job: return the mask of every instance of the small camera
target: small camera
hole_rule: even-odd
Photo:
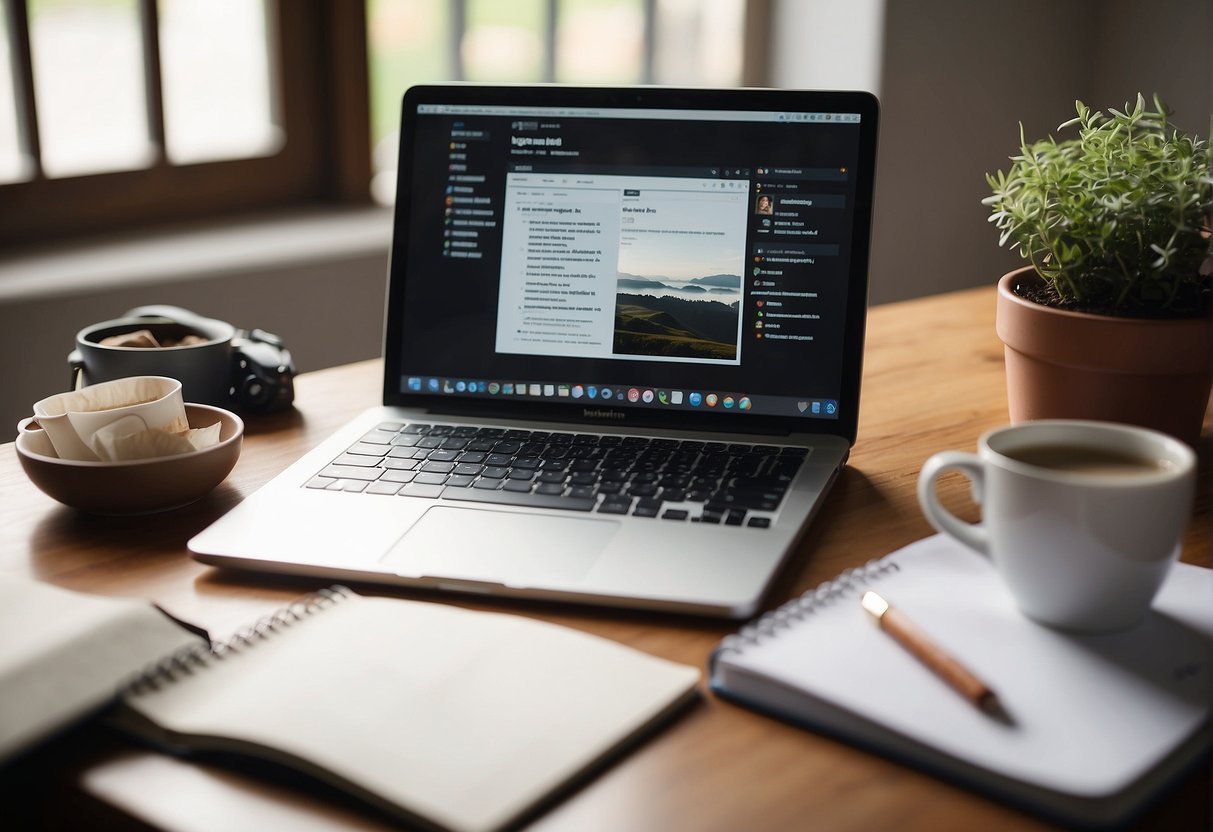
[[[238,330],[232,340],[232,373],[230,393],[233,405],[240,410],[256,413],[276,412],[290,407],[294,398],[293,382],[295,367],[290,353],[278,336],[260,329]]]

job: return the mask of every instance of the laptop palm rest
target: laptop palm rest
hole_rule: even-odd
[[[507,512],[485,511],[436,506],[430,508],[410,530],[386,552],[381,562],[400,575],[414,578],[439,577],[500,584],[512,587],[574,583],[584,577],[620,526],[616,521]]]

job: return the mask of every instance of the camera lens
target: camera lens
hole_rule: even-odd
[[[232,368],[230,395],[235,407],[258,413],[288,408],[294,398],[292,381],[294,366],[288,351],[280,346],[280,340],[275,336],[255,330],[260,340],[247,338],[233,339],[234,357]]]
[[[259,405],[263,404],[268,400],[270,393],[269,389],[264,385],[262,381],[255,376],[250,375],[243,381],[241,399],[248,404]]]

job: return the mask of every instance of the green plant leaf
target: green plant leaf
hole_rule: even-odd
[[[1207,142],[1173,128],[1159,95],[1152,96],[1152,107],[1139,92],[1132,104],[1102,112],[1075,101],[1076,115],[1057,129],[1079,134],[1074,138],[1049,137],[1029,142],[1020,122],[1018,155],[1010,157],[1011,168],[984,175],[991,192],[981,203],[989,209],[988,221],[999,229],[999,246],[1013,245],[1051,285],[1054,294],[1062,301],[1124,314],[1158,315],[1199,313],[1208,310],[1211,294],[1209,273],[1199,273],[1206,260],[1213,266],[1213,242],[1201,233],[1213,223],[1213,151]]]

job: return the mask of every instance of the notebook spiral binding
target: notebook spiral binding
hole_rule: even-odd
[[[887,557],[869,561],[861,566],[844,570],[835,578],[807,591],[797,598],[792,599],[723,639],[718,650],[740,652],[748,646],[759,645],[763,640],[776,636],[778,632],[806,619],[821,608],[833,605],[841,599],[855,597],[861,589],[877,581],[886,575],[900,570],[900,564]]]
[[[163,685],[170,684],[209,666],[212,662],[219,661],[270,638],[279,631],[298,623],[324,609],[329,608],[354,594],[350,589],[342,585],[333,585],[296,599],[273,613],[238,631],[226,642],[213,641],[180,649],[146,668],[120,687],[123,694],[140,695],[160,690]]]

